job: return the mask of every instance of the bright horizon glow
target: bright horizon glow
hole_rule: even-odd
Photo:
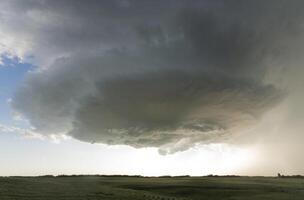
[[[235,174],[239,175],[241,174],[245,175],[244,169],[248,168],[255,160],[255,154],[254,150],[237,147],[225,144],[220,144],[200,145],[187,151],[164,156],[159,154],[156,148],[149,148],[137,149],[123,145],[111,146],[100,144],[90,144],[71,139],[55,143],[47,140],[31,139],[22,139],[17,136],[15,139],[17,143],[21,144],[15,151],[13,156],[19,159],[10,159],[5,161],[4,156],[4,152],[0,152],[1,157],[0,161],[2,165],[0,169],[0,176],[33,176],[50,174],[54,175],[67,174],[101,174],[110,175],[114,174],[129,175],[157,176],[168,175],[176,176],[177,175],[184,175],[199,176],[211,174],[222,175]],[[39,153],[34,151],[38,148],[42,150]],[[8,151],[13,150],[11,147],[6,147]],[[24,163],[20,169],[19,163]],[[26,161],[31,160],[31,162]]]

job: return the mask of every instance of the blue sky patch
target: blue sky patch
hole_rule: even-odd
[[[22,63],[16,58],[10,58],[6,56],[2,56],[3,65],[0,66],[0,111],[1,115],[0,116],[0,123],[2,123],[7,124],[12,122],[11,111],[10,107],[9,106],[8,99],[12,98],[16,90],[20,85],[28,72],[29,71],[33,69],[33,65],[26,63]]]

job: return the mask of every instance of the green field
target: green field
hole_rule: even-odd
[[[217,200],[221,199],[230,200],[267,200],[272,199],[276,200],[287,199],[295,199],[304,200],[304,178],[287,178],[265,177],[171,177],[148,178],[142,177],[130,177],[110,176],[106,177],[102,176],[85,176],[53,177],[49,177],[4,177],[0,178],[0,200],[42,200],[46,199],[63,200],[88,200],[107,199],[120,200],[124,199],[137,200],[141,199],[160,200],[181,200],[192,199],[196,200],[200,199]]]

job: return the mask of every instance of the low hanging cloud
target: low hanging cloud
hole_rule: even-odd
[[[147,74],[132,78],[121,78],[99,83],[97,93],[86,98],[76,114],[73,129],[70,133],[73,137],[90,142],[100,142],[108,144],[125,144],[137,147],[160,147],[162,153],[172,153],[179,150],[184,150],[196,143],[201,142],[205,143],[220,142],[241,129],[256,122],[262,114],[274,105],[282,96],[274,87],[259,85],[244,80],[228,79],[215,74],[205,75],[187,74],[173,71],[153,74]]]
[[[94,8],[102,7],[104,3],[89,1],[89,3],[82,2],[72,6],[69,1],[62,1],[68,12],[54,9],[59,6],[51,1],[46,1],[43,5],[36,7],[32,13],[48,10],[48,15],[60,17],[71,22],[72,26],[62,26],[53,21],[50,32],[44,32],[44,23],[38,23],[38,41],[33,40],[33,54],[40,49],[48,48],[42,39],[61,55],[45,50],[39,58],[51,57],[47,68],[39,67],[37,71],[29,73],[26,79],[13,98],[12,105],[14,109],[29,120],[35,131],[45,135],[65,134],[86,142],[114,145],[120,144],[129,145],[137,148],[148,147],[157,147],[162,154],[186,150],[198,143],[208,143],[223,142],[233,139],[234,135],[258,122],[261,116],[279,103],[286,95],[286,91],[277,84],[270,76],[276,68],[272,63],[279,63],[284,59],[292,59],[293,45],[299,43],[302,31],[299,25],[303,17],[298,7],[300,2],[289,4],[282,2],[274,5],[277,1],[261,1],[249,2],[245,5],[242,1],[208,1],[185,3],[179,0],[164,5],[160,2],[119,1],[108,5],[108,10],[101,12]],[[294,13],[285,13],[290,8],[296,9]],[[81,4],[86,9],[77,14]],[[74,16],[79,24],[73,26]],[[86,28],[84,33],[75,27]]]

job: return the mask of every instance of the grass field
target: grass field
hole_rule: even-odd
[[[57,177],[47,176],[45,177],[4,177],[0,178],[0,200],[48,200],[52,199],[57,200],[94,200],[103,199],[116,200],[120,199],[135,200],[143,199],[156,200],[184,200],[188,199],[199,200],[218,200],[222,199],[229,200],[267,200],[271,199],[276,200],[289,199],[287,200],[295,199],[304,200],[304,178],[287,178],[265,177],[171,177],[148,178],[140,177],[125,177],[115,176],[111,177],[97,176],[69,176]]]

